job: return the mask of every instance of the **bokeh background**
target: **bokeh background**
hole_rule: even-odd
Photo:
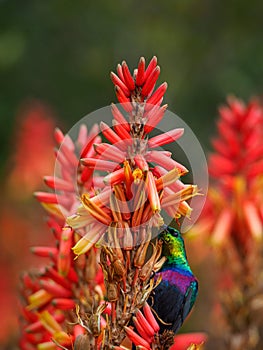
[[[46,242],[52,237],[45,226],[43,210],[32,198],[31,191],[41,188],[41,176],[52,173],[52,129],[56,125],[66,131],[84,115],[116,100],[109,74],[123,58],[134,68],[140,56],[145,56],[148,62],[153,55],[157,55],[162,70],[160,81],[167,81],[169,85],[166,100],[170,109],[186,121],[198,137],[205,150],[209,152],[209,141],[214,132],[218,106],[225,101],[226,95],[233,94],[246,100],[253,96],[263,96],[263,2],[259,0],[205,0],[163,1],[115,0],[80,1],[56,0],[35,1],[0,0],[0,169],[1,186],[0,241],[1,245],[0,266],[0,307],[2,314],[0,325],[0,348],[15,348],[16,318],[18,311],[14,296],[18,285],[17,277],[22,269],[38,263],[27,252],[29,246]],[[196,313],[187,325],[185,330],[207,330],[211,328],[208,316],[213,297],[209,291],[209,284],[213,283],[212,276],[208,281],[209,270],[213,271],[213,265],[207,263],[210,252],[199,243],[190,243],[189,257],[199,274],[202,287]]]

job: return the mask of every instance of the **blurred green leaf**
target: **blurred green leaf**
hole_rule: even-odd
[[[9,69],[20,60],[23,55],[25,51],[26,42],[24,37],[23,37],[22,33],[17,32],[7,31],[7,32],[0,34],[0,70]]]

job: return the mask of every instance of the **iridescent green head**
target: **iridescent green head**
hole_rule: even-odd
[[[169,264],[173,263],[172,264],[176,263],[179,265],[183,264],[187,264],[188,266],[186,255],[184,241],[179,231],[171,227],[164,225],[161,228],[162,231],[160,232],[158,238],[163,241],[162,253],[166,258],[167,256],[167,263]]]

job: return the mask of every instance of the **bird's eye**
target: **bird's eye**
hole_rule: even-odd
[[[173,229],[173,231],[171,233],[173,237],[178,237],[179,236],[179,232],[177,230]]]
[[[178,237],[179,235],[179,231],[174,228],[167,226],[167,231],[174,237]]]

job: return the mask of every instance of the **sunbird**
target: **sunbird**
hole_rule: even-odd
[[[198,282],[196,278],[193,274],[187,260],[184,241],[179,231],[169,226],[163,225],[159,234],[158,237],[163,242],[162,249],[162,255],[166,257],[166,260],[161,269],[156,273],[155,278],[161,276],[162,278],[160,284],[153,290],[153,302],[152,307],[158,316],[158,322],[160,326],[160,333],[162,333],[166,330],[172,330],[175,334],[182,325],[185,319],[191,310],[198,294]]]

